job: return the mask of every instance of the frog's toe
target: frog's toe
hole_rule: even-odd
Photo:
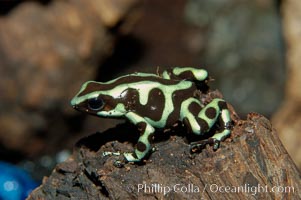
[[[122,155],[118,152],[114,152],[106,151],[102,153],[103,157],[108,156],[118,156]]]
[[[220,140],[214,139],[213,148],[214,152],[215,151],[220,147]]]
[[[114,160],[116,161],[112,164],[116,167],[119,168],[125,167],[124,166],[126,162],[125,160],[120,161],[122,160]]]

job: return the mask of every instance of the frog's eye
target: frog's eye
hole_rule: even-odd
[[[96,97],[94,98],[88,99],[88,108],[92,110],[100,110],[104,105],[104,103],[102,99]]]

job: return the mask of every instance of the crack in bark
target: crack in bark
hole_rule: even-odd
[[[83,171],[85,176],[94,184],[100,188],[100,192],[106,197],[109,197],[109,192],[106,187],[104,183],[98,179],[98,176],[93,172],[90,174],[85,168]]]

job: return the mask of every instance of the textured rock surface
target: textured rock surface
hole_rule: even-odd
[[[137,138],[137,132],[133,126],[121,125],[102,133],[92,135],[79,141],[73,155],[66,162],[59,164],[48,178],[44,178],[42,185],[32,192],[28,199],[32,200],[37,199],[124,199],[253,199],[300,199],[301,180],[299,172],[284,148],[268,120],[260,115],[254,113],[249,115],[247,120],[237,120],[230,139],[222,143],[220,149],[215,152],[209,146],[200,153],[192,155],[188,152],[189,146],[175,131],[170,138],[166,135],[155,143],[157,151],[153,152],[148,160],[142,165],[127,164],[122,168],[113,167],[116,157],[102,157],[102,151],[129,151],[133,147],[128,143],[120,143],[126,141],[134,142]],[[186,131],[181,130],[177,133],[182,134]],[[125,137],[124,132],[131,133]],[[227,186],[231,191],[225,192]],[[220,191],[215,190],[220,186]]]

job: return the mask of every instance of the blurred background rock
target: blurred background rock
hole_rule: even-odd
[[[278,110],[273,116],[272,121],[274,126],[278,132],[281,140],[297,165],[301,170],[301,99],[301,65],[300,61],[301,55],[301,8],[301,1],[297,0],[285,0],[282,7],[283,25],[284,36],[286,44],[286,58],[287,74],[285,86],[285,95],[284,101],[281,106]]]
[[[58,154],[64,149],[72,150],[74,143],[80,138],[98,131],[102,131],[121,122],[115,120],[101,119],[76,112],[70,107],[69,102],[84,81],[89,80],[107,81],[120,75],[136,71],[156,72],[157,67],[165,68],[177,66],[193,66],[207,69],[215,80],[209,85],[222,91],[226,100],[233,105],[243,119],[248,112],[257,112],[271,118],[285,99],[286,103],[273,119],[284,140],[289,138],[296,143],[301,141],[295,134],[301,134],[293,128],[287,135],[287,125],[294,121],[296,128],[301,126],[296,119],[300,119],[300,114],[294,105],[299,105],[301,95],[293,95],[296,91],[300,92],[298,82],[301,75],[294,71],[298,69],[298,30],[294,30],[301,23],[293,13],[301,12],[298,1],[262,0],[249,1],[243,0],[146,0],[142,1],[130,0],[69,0],[19,1],[0,1],[0,146],[0,157],[4,160],[23,165],[35,170],[35,164],[48,163],[51,169]],[[297,162],[301,152],[296,155],[298,146],[289,152]],[[295,77],[286,84],[287,76],[286,65],[290,67],[287,75]],[[286,49],[289,52],[286,63]],[[286,40],[283,36],[282,21]],[[41,176],[46,174],[42,169]]]

